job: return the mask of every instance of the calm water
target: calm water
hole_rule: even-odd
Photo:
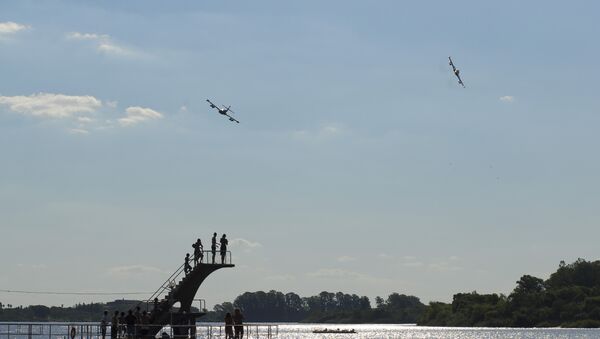
[[[487,338],[500,339],[513,338],[517,339],[538,338],[600,338],[600,329],[560,329],[556,328],[548,329],[520,329],[498,328],[455,328],[433,327],[420,327],[408,325],[366,325],[304,324],[300,325],[297,324],[279,325],[279,339],[301,338],[420,338],[447,338],[466,339]],[[315,329],[324,329],[322,328],[335,329],[352,329],[356,330],[357,334],[314,334],[310,332]]]

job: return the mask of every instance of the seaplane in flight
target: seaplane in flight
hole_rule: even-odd
[[[211,108],[217,109],[219,114],[223,115],[229,118],[229,121],[239,123],[239,121],[237,120],[228,113],[234,114],[234,112],[229,108],[232,106],[224,107],[226,106],[222,106],[222,108],[220,108],[209,100],[210,99],[206,99],[206,100],[209,104]]]
[[[456,68],[450,56],[448,57],[449,61],[449,65],[452,67],[453,71],[453,72],[458,79],[458,83],[464,88],[465,88],[465,86],[460,76],[460,70]]]

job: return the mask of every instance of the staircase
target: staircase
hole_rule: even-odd
[[[155,336],[162,327],[166,325],[187,325],[191,323],[195,323],[196,318],[205,314],[203,313],[191,313],[191,306],[197,291],[204,280],[213,272],[221,268],[234,267],[231,261],[231,252],[227,252],[224,262],[219,264],[208,262],[212,255],[212,251],[203,251],[205,262],[200,262],[196,265],[191,261],[192,269],[187,275],[182,264],[146,301],[139,303],[140,308],[145,303],[145,309],[149,311],[151,320],[150,329],[148,335]],[[180,303],[179,309],[173,313],[173,304]],[[221,261],[218,252],[215,261]],[[154,306],[150,312],[150,305]],[[159,300],[155,303],[155,298]],[[162,299],[159,296],[164,295]]]

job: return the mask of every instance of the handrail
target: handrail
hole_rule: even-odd
[[[180,282],[176,281],[185,270],[185,262],[173,273],[167,279],[148,299],[139,302],[136,306],[137,307],[145,303],[147,312],[149,309],[149,304],[153,302],[155,298],[156,298],[169,288],[177,286]],[[221,255],[219,250],[214,251],[215,259],[214,264],[211,257],[209,264],[209,255],[213,254],[213,250],[202,250],[198,260],[198,265],[211,265],[213,264],[218,265],[219,260],[216,257]],[[225,251],[225,257],[221,264],[232,264],[232,258],[231,251]],[[190,265],[192,265],[192,271],[196,266],[195,255],[190,258]],[[172,285],[174,282],[175,286]]]
[[[66,338],[70,336],[70,331],[74,329],[76,334],[75,338],[82,339],[87,339],[100,338],[101,326],[100,322],[0,322],[0,338],[15,338],[26,337],[30,339],[47,339]],[[147,329],[160,327],[159,331],[163,330],[170,334],[170,338],[188,338],[188,334],[192,337],[195,335],[202,338],[223,338],[225,325],[216,323],[197,323],[190,325],[173,325],[167,326],[147,324],[149,325],[134,325],[133,330],[133,336],[137,338],[138,334],[142,334]],[[262,337],[271,338],[277,338],[279,334],[279,325],[267,323],[244,323],[243,325],[247,338],[258,338]],[[117,339],[111,336],[111,326],[110,322],[107,326],[106,338]],[[184,331],[183,335],[175,335],[175,329],[179,329]]]

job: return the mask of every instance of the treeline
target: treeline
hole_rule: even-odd
[[[41,305],[33,305],[25,307],[20,306],[16,307],[12,307],[12,305],[3,305],[0,308],[0,321],[26,321],[37,322],[54,321],[58,322],[79,321],[83,322],[88,321],[100,321],[103,312],[106,308],[106,304],[100,303],[93,303],[89,304],[80,304],[70,307],[49,307]]]
[[[87,304],[83,303],[68,307],[49,307],[42,305],[33,305],[25,307],[21,306],[13,307],[13,305],[0,303],[0,321],[16,321],[43,322],[47,321],[64,322],[93,322],[100,321],[105,310],[111,315],[116,311],[127,313],[128,310],[133,310],[141,301],[133,300],[123,300],[125,299],[106,303],[91,303]],[[197,308],[192,307],[192,311],[199,312]]]
[[[454,296],[451,304],[436,302],[431,302],[418,322],[419,325],[440,326],[525,327],[600,327],[600,261],[589,262],[583,259],[579,259],[573,263],[568,265],[561,261],[558,270],[545,280],[529,275],[524,275],[518,280],[515,289],[507,296],[500,294],[459,293]]]
[[[415,323],[426,307],[417,297],[393,293],[385,300],[380,297],[376,298],[377,308],[372,308],[368,297],[354,294],[323,292],[315,296],[307,297],[301,297],[297,294],[292,292],[286,294],[272,290],[268,292],[259,291],[255,292],[247,292],[235,298],[234,303],[228,302],[215,305],[213,311],[209,312],[202,320],[211,321],[222,321],[227,312],[232,312],[234,308],[240,308],[244,314],[246,321],[257,322],[306,322],[329,323]]]
[[[515,288],[508,296],[501,294],[458,293],[453,296],[452,303],[431,302],[426,307],[417,297],[394,293],[385,298],[377,297],[373,308],[368,297],[354,294],[323,292],[311,297],[302,297],[292,292],[285,294],[274,290],[267,292],[247,292],[237,297],[234,301],[218,304],[200,320],[221,322],[227,312],[233,312],[234,308],[240,308],[249,322],[381,323],[414,323],[431,326],[524,327],[600,327],[600,261],[589,262],[583,259],[579,259],[571,264],[560,263],[558,269],[546,280],[525,274],[518,280]],[[115,310],[126,311],[136,306],[137,300],[118,300],[107,304],[98,303],[80,304],[68,308],[39,306],[16,307],[0,304],[0,321],[98,321],[105,309],[111,313]]]

